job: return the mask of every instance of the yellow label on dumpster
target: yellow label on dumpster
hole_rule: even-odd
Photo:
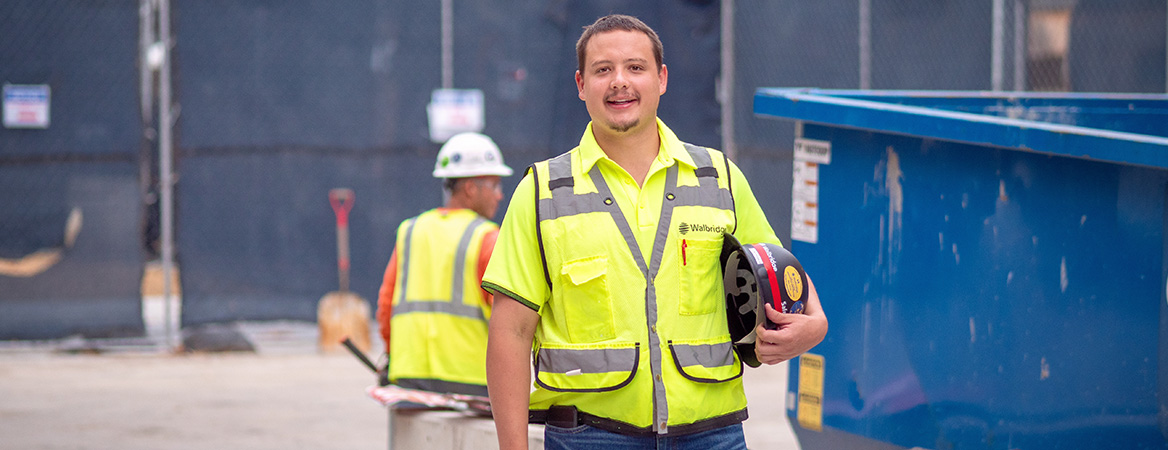
[[[824,374],[824,358],[820,355],[806,353],[799,357],[799,378],[797,408],[796,414],[797,422],[804,428],[822,432],[822,409]]]

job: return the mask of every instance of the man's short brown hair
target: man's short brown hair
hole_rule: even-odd
[[[576,49],[578,60],[578,69],[583,75],[584,71],[586,46],[592,37],[599,33],[614,31],[639,31],[648,36],[652,44],[654,57],[659,72],[663,66],[663,46],[656,32],[642,21],[633,16],[613,14],[598,19],[592,24],[586,27],[576,44]]]

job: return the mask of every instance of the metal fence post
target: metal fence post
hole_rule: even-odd
[[[993,0],[992,21],[991,91],[1001,91],[1003,87],[1004,69],[1004,8],[1005,10],[1004,0]]]
[[[720,38],[721,50],[721,67],[719,100],[721,104],[721,115],[722,149],[731,160],[736,159],[735,120],[735,58],[734,51],[735,31],[734,20],[735,8],[733,0],[722,0],[721,5],[721,34]]]
[[[172,162],[173,150],[173,125],[171,89],[171,55],[173,44],[170,28],[170,0],[158,0],[159,36],[163,51],[161,68],[159,75],[159,144],[161,256],[162,262],[164,313],[166,320],[166,346],[172,350],[176,345],[174,324],[172,322],[172,275],[174,268],[174,238],[173,233],[174,223]]]
[[[871,83],[871,52],[872,48],[871,41],[871,0],[859,0],[859,22],[858,26],[859,64],[859,88],[864,90],[872,88]]]
[[[442,0],[441,5],[441,52],[442,88],[447,89],[453,88],[453,20],[452,4],[453,0]]]
[[[1026,27],[1023,0],[1013,0],[1014,45],[1013,54],[1014,68],[1013,91],[1023,91],[1027,90],[1025,83],[1026,73],[1026,35],[1027,31]]]

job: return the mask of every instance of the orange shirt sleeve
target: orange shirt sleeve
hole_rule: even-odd
[[[479,253],[477,274],[481,292],[483,296],[484,303],[488,306],[493,306],[493,298],[491,294],[481,288],[482,280],[484,275],[496,242],[499,232],[497,228],[484,235]]]
[[[376,317],[380,327],[380,332],[384,341],[387,354],[390,347],[390,323],[392,315],[392,304],[394,293],[396,278],[397,254],[395,249],[387,266],[379,293]]]

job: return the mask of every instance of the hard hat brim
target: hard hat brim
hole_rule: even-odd
[[[512,175],[513,171],[511,168],[505,165],[478,170],[434,170],[432,174],[435,178],[463,178],[481,176],[499,176],[504,177]]]

